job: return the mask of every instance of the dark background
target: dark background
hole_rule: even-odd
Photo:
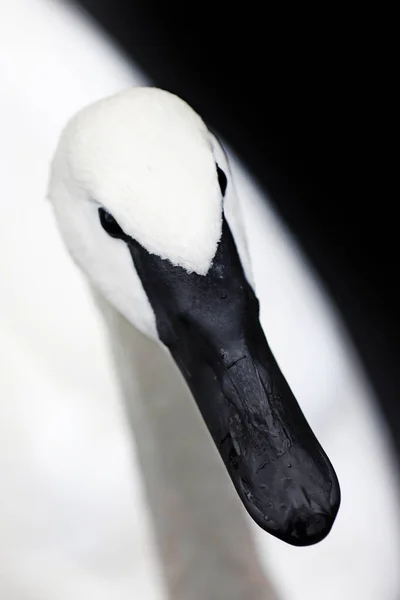
[[[178,94],[191,104],[212,128],[227,140],[264,187],[278,211],[315,267],[340,311],[364,363],[393,436],[394,446],[400,458],[400,408],[397,397],[399,374],[397,366],[398,346],[398,237],[396,195],[384,189],[390,167],[386,157],[382,168],[382,157],[388,155],[388,144],[380,134],[391,129],[384,70],[385,56],[378,53],[374,17],[366,26],[363,14],[352,18],[349,14],[327,9],[324,15],[315,8],[310,15],[287,8],[286,15],[272,17],[267,4],[249,2],[239,5],[204,0],[200,3],[159,2],[151,0],[81,0],[80,4],[158,86]]]

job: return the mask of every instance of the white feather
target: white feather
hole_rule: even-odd
[[[56,154],[49,192],[50,198],[57,200],[62,184],[77,202],[93,200],[107,209],[114,217],[127,234],[133,237],[149,251],[189,270],[202,274],[206,273],[214,256],[221,231],[221,214],[222,206],[215,162],[212,152],[211,137],[201,118],[180,98],[163,90],[148,87],[130,89],[100,101],[80,111],[69,123],[64,132]],[[91,243],[79,238],[78,243]]]

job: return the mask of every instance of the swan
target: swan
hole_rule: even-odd
[[[145,502],[141,497],[131,441],[114,402],[117,395],[105,349],[102,322],[78,272],[69,262],[56,233],[49,207],[43,201],[47,166],[58,132],[68,116],[83,105],[130,85],[148,85],[147,81],[80,12],[58,1],[14,0],[0,5],[0,68],[3,84],[0,151],[3,160],[0,232],[0,314],[2,371],[0,381],[0,469],[2,480],[0,588],[2,597],[12,600],[90,598],[161,598],[157,570],[150,548]],[[396,599],[398,594],[398,502],[384,428],[373,408],[373,393],[340,321],[299,248],[273,212],[267,198],[229,148],[233,176],[243,202],[254,274],[261,303],[261,316],[272,343],[304,409],[337,468],[344,497],[335,526],[325,541],[300,551],[255,528],[260,560],[264,560],[282,599]],[[132,342],[131,333],[121,320],[121,332]],[[223,476],[214,464],[212,480]],[[370,528],[379,513],[379,527]]]
[[[255,295],[244,231],[226,157],[217,141],[194,110],[174,94],[152,87],[134,87],[99,101],[80,111],[64,129],[53,160],[48,193],[63,238],[73,258],[95,287],[120,314],[142,334],[155,342],[152,353],[168,351],[186,380],[244,506],[259,526],[289,544],[308,545],[322,540],[331,529],[340,504],[339,485],[332,465],[313,434],[271,352],[259,321],[259,303]],[[164,377],[155,370],[154,377]]]

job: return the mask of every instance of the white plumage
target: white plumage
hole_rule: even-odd
[[[147,87],[130,89],[102,100],[81,111],[73,118],[64,132],[56,155],[50,192],[54,186],[59,186],[53,197],[64,193],[60,186],[65,186],[78,203],[81,198],[94,201],[108,208],[126,232],[149,250],[189,270],[204,274],[208,269],[213,258],[221,231],[221,201],[212,149],[212,139],[202,120],[184,101],[165,91]]]

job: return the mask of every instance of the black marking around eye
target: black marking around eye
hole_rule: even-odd
[[[216,164],[217,172],[218,176],[218,180],[222,195],[224,197],[226,192],[227,186],[227,178],[223,170],[220,168],[218,164]]]
[[[118,223],[110,213],[102,208],[98,209],[99,214],[100,222],[104,230],[113,238],[122,239],[126,237],[124,232]]]

